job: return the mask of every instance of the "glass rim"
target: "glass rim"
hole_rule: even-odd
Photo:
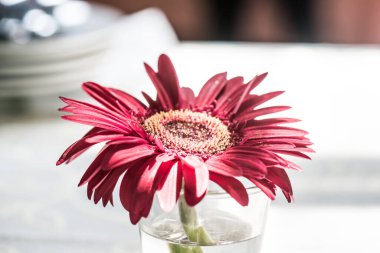
[[[218,190],[214,189],[212,190],[208,190],[207,195],[206,193],[205,197],[210,196],[221,196],[226,195],[230,196],[231,195],[224,190],[222,189]],[[259,188],[256,186],[250,186],[245,188],[247,192],[248,195],[256,194],[261,192],[260,188]]]

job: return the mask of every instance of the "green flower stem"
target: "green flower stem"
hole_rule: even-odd
[[[210,236],[206,230],[199,223],[197,212],[195,208],[188,206],[183,195],[179,199],[178,203],[179,207],[179,213],[183,228],[188,238],[191,242],[195,242],[199,245],[205,246],[214,245],[215,243]],[[195,246],[175,244],[169,244],[170,253],[203,253],[203,249],[199,246]]]
[[[188,238],[191,242],[196,242],[200,245],[205,246],[210,245],[214,245],[215,243],[207,232],[204,227],[203,227],[199,224],[197,212],[195,208],[193,207],[188,206],[183,196],[181,196],[179,200],[179,209],[180,217],[183,227]]]

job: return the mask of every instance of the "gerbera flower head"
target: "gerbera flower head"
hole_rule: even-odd
[[[273,92],[261,95],[251,94],[252,90],[263,81],[267,74],[258,75],[245,84],[242,77],[227,78],[227,73],[220,73],[210,78],[196,97],[189,87],[180,87],[176,72],[168,56],[162,54],[159,58],[157,72],[145,63],[145,68],[157,91],[156,100],[143,92],[147,105],[127,93],[117,89],[107,88],[95,83],[89,82],[83,84],[83,90],[100,104],[99,106],[66,98],[61,98],[67,105],[59,110],[70,113],[61,117],[64,119],[92,126],[91,130],[68,148],[58,160],[57,165],[70,162],[95,144],[104,143],[103,147],[84,174],[78,185],[87,185],[88,197],[96,203],[102,200],[104,207],[109,203],[113,204],[113,192],[119,179],[122,177],[119,192],[120,201],[130,215],[131,222],[135,224],[143,217],[147,217],[150,211],[155,193],[163,210],[168,211],[173,209],[183,188],[186,201],[191,207],[197,204],[207,195],[209,181],[216,183],[242,205],[247,205],[249,200],[246,189],[239,179],[246,178],[263,191],[272,200],[276,195],[276,187],[280,188],[288,201],[292,200],[293,193],[286,169],[301,170],[298,166],[282,157],[283,154],[310,159],[304,152],[313,152],[309,147],[312,143],[304,136],[308,133],[299,129],[284,126],[282,124],[299,121],[291,118],[273,118],[259,119],[260,116],[287,110],[287,106],[258,107],[283,92]]]

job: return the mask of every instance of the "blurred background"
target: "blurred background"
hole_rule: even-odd
[[[55,162],[65,148],[84,134],[89,128],[60,120],[57,108],[63,106],[57,96],[63,96],[84,100],[89,99],[80,89],[81,82],[90,81],[122,89],[141,99],[141,89],[154,96],[153,86],[144,72],[142,63],[146,62],[155,68],[158,55],[165,52],[172,58],[182,85],[198,90],[208,78],[216,73],[227,71],[229,77],[241,75],[247,80],[260,73],[269,71],[269,77],[255,90],[259,94],[275,90],[288,91],[271,103],[289,105],[295,108],[282,116],[299,118],[303,121],[293,126],[308,129],[316,151],[312,161],[296,161],[306,170],[302,173],[289,173],[293,182],[296,202],[290,205],[280,196],[273,202],[268,221],[263,253],[286,252],[298,253],[345,252],[380,252],[380,243],[377,238],[377,229],[380,225],[380,121],[378,112],[380,108],[380,0],[206,0],[156,1],[106,0],[87,1],[71,0],[0,0],[0,253],[49,252],[122,252],[137,253],[139,249],[138,228],[130,225],[128,215],[117,201],[114,207],[96,206],[86,198],[86,189],[75,187],[82,174],[100,147],[92,149],[69,166],[55,168]]]
[[[214,40],[270,42],[316,42],[339,43],[380,43],[380,37],[378,28],[379,20],[380,2],[376,0],[248,0],[237,0],[233,1],[223,0],[207,0],[159,1],[152,1],[146,0],[138,1],[126,0],[122,1],[112,0],[96,0],[100,2],[111,4],[129,14],[151,6],[156,6],[164,11],[178,35],[180,40]]]

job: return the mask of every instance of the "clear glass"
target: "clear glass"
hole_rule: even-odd
[[[209,192],[205,198],[195,207],[190,207],[186,205],[183,196],[181,196],[176,208],[169,213],[162,211],[157,200],[154,201],[151,213],[148,218],[141,221],[139,225],[140,229],[140,233],[142,253],[236,253],[259,253],[260,251],[270,200],[262,191],[255,187],[248,189],[249,199],[249,205],[244,207],[239,204],[229,195],[224,192]]]

